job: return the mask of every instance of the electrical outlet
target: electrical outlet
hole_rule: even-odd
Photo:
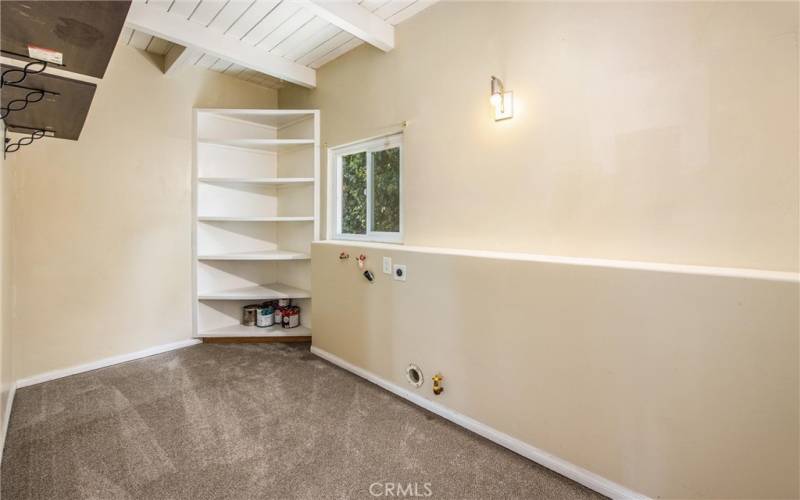
[[[383,257],[383,273],[388,274],[392,274],[392,261],[391,257]]]
[[[401,281],[406,281],[407,275],[407,270],[405,265],[393,265],[393,272],[394,280]]]

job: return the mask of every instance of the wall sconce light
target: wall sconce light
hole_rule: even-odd
[[[511,91],[505,92],[503,82],[498,78],[492,75],[491,80],[491,94],[490,101],[494,108],[495,121],[509,119],[513,117],[513,94]]]

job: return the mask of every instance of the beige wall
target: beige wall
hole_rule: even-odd
[[[407,244],[780,270],[798,270],[798,3],[642,2],[621,3],[523,2],[441,2],[397,27],[397,48],[388,54],[364,45],[318,71],[318,89],[280,91],[281,108],[310,107],[322,109],[322,140],[333,146],[381,133],[388,126],[406,120],[405,185]],[[516,117],[510,121],[494,123],[488,102],[489,76],[500,76],[515,96]]]
[[[276,92],[216,73],[191,67],[174,79],[164,77],[154,63],[132,48],[118,44],[105,77],[100,84],[79,142],[46,140],[21,150],[17,158],[14,253],[16,258],[17,299],[14,332],[15,372],[21,378],[185,339],[191,338],[191,137],[192,107],[276,107]]]
[[[15,380],[13,371],[12,358],[12,339],[11,324],[12,312],[11,308],[13,291],[11,282],[12,272],[11,246],[12,198],[13,185],[12,180],[12,173],[15,163],[11,157],[7,161],[0,150],[0,455],[4,444],[5,423],[9,415],[8,397]],[[4,125],[0,123],[0,134],[2,134]]]
[[[385,54],[365,45],[319,70],[317,90],[281,89],[280,107],[321,108],[323,141],[332,146],[375,135],[408,119],[405,135],[405,213],[407,244],[797,272],[798,268],[798,3],[581,3],[561,2],[499,3],[441,2],[397,28],[397,49]],[[408,389],[403,372],[410,360],[421,364],[429,381],[420,394],[638,492],[663,498],[798,497],[798,284],[790,282],[538,263],[349,246],[350,254],[365,252],[378,281],[369,287],[351,263],[339,263],[340,247],[317,243],[313,249],[314,345]],[[495,124],[488,103],[489,76],[498,74],[515,94],[515,119]],[[383,254],[409,266],[409,282],[400,285],[379,272]],[[431,396],[429,376],[441,369],[448,387],[442,397]]]
[[[584,266],[419,252],[386,245],[382,248],[318,243],[313,246],[314,345],[366,370],[563,459],[652,498],[798,498],[799,464],[798,305],[800,294],[797,281],[790,282]],[[379,272],[383,255],[408,266],[408,281],[400,283]],[[343,249],[353,255],[364,253],[377,281],[369,285],[352,260],[340,262],[338,256]],[[405,381],[405,367],[412,361],[421,367],[427,382],[418,390]],[[430,376],[441,371],[446,391],[440,396],[432,396]]]

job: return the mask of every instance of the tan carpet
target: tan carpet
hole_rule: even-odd
[[[602,498],[567,479],[452,424],[310,354],[307,345],[199,345],[18,390],[2,463],[2,499],[132,498],[141,499],[374,498],[369,489],[387,499],[386,483],[401,483],[400,493],[433,494],[427,498],[530,498],[553,499]],[[396,498],[399,489],[389,486]]]

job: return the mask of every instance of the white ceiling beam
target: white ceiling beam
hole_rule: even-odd
[[[360,39],[386,52],[392,50],[395,45],[394,27],[368,10],[353,2],[330,0],[292,0],[303,5],[317,16]]]
[[[267,74],[286,81],[310,88],[316,87],[316,74],[315,70],[271,54],[262,49],[246,45],[235,38],[227,36],[209,29],[200,24],[191,22],[173,14],[169,14],[140,2],[135,1],[131,5],[126,22],[126,26],[167,40],[194,50],[200,51],[253,70]]]
[[[165,53],[163,72],[166,76],[175,76],[181,69],[190,65],[192,60],[195,60],[200,57],[201,53],[180,45],[175,44]]]

